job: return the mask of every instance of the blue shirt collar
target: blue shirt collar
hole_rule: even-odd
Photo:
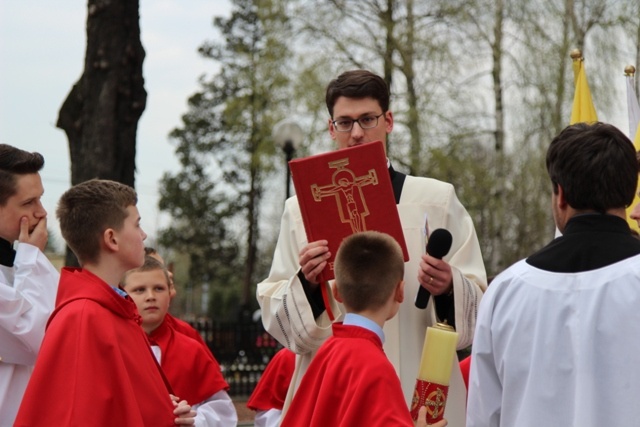
[[[385,336],[382,328],[374,321],[368,318],[358,314],[352,313],[346,313],[343,323],[345,325],[358,326],[364,328],[373,332],[377,334],[383,344],[384,344],[385,340]]]
[[[125,298],[129,295],[126,292],[119,288],[114,286],[111,286],[112,288],[116,293],[124,298]]]

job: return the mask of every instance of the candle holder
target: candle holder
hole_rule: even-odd
[[[453,327],[444,323],[439,323],[432,327],[427,328],[420,367],[412,401],[411,412],[413,420],[417,420],[419,409],[424,405],[427,409],[426,420],[429,425],[443,419],[448,393],[450,377],[454,359],[458,336]]]

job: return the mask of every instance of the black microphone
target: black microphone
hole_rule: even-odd
[[[429,238],[426,248],[426,253],[438,259],[442,259],[450,250],[452,243],[452,235],[448,230],[440,228],[433,231],[433,232]],[[415,306],[421,309],[425,309],[428,303],[431,293],[421,285],[420,285],[415,301]]]

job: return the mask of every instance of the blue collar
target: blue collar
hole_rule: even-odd
[[[370,319],[361,315],[353,313],[346,313],[343,323],[345,325],[358,326],[366,329],[377,334],[383,344],[385,343],[385,338],[383,330],[377,323]]]
[[[125,298],[129,295],[126,292],[119,288],[114,286],[111,286],[112,288],[116,293],[124,298]]]

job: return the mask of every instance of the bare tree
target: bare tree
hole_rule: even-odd
[[[134,186],[137,123],[146,105],[146,94],[142,72],[142,66],[145,54],[140,38],[139,15],[139,0],[116,0],[108,2],[97,0],[88,0],[87,44],[83,74],[71,90],[60,109],[57,126],[65,131],[69,142],[71,165],[71,183],[74,185],[93,178],[110,179]],[[67,264],[75,263],[67,250]]]

